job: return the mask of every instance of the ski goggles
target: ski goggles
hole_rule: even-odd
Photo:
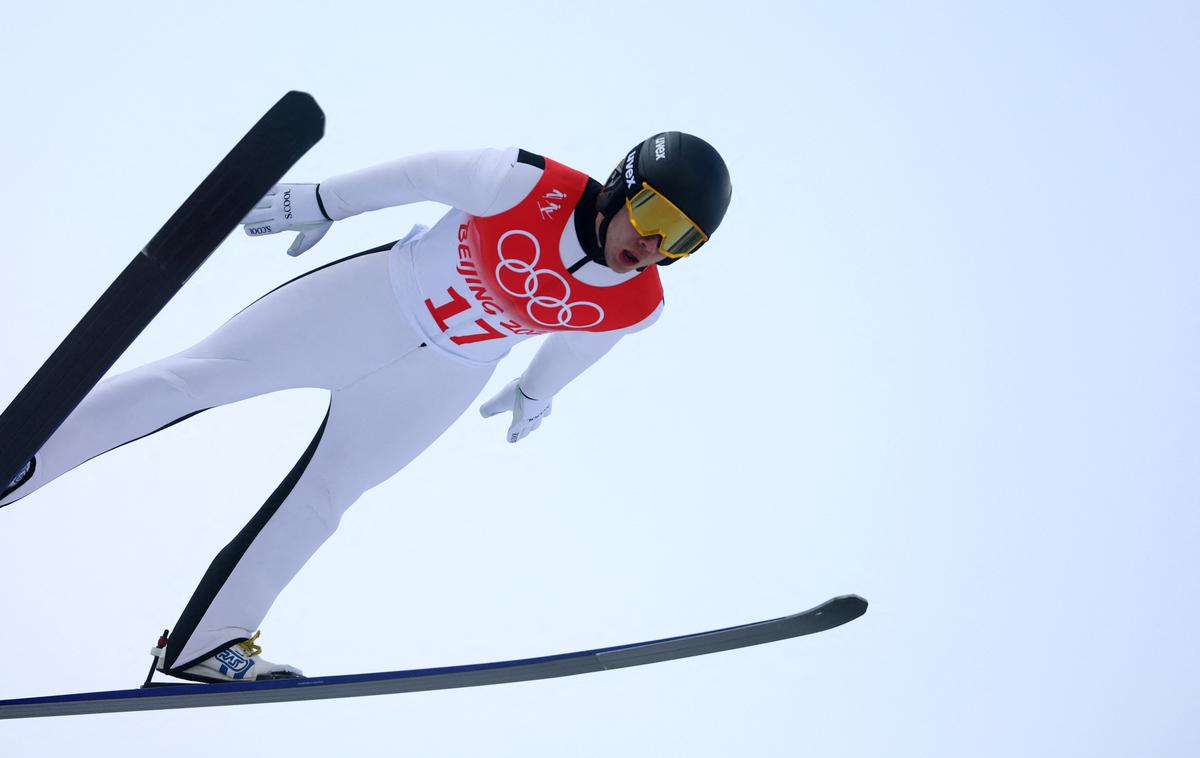
[[[626,199],[632,225],[641,236],[662,236],[659,252],[669,258],[676,259],[686,257],[707,240],[708,236],[677,207],[647,183],[643,183],[641,189],[632,197]]]

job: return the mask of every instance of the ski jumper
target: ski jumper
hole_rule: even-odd
[[[421,154],[330,179],[319,186],[326,213],[335,221],[380,208],[432,199],[452,207],[431,229],[418,227],[392,246],[352,256],[307,273],[259,299],[196,345],[179,354],[101,381],[38,453],[29,479],[0,503],[15,501],[92,457],[152,433],[203,410],[278,390],[311,387],[330,390],[329,411],[307,450],[251,520],[214,559],[172,631],[165,664],[179,671],[254,633],[279,593],[334,531],[344,511],[367,490],[390,478],[442,434],[482,390],[498,362],[518,340],[549,334],[519,381],[528,396],[548,399],[609,350],[623,335],[651,325],[662,310],[662,291],[656,268],[619,275],[603,265],[594,230],[597,181],[551,160],[514,148]]]

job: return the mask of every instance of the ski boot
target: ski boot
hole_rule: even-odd
[[[150,650],[156,661],[150,672],[151,677],[156,669],[170,676],[197,682],[211,683],[303,678],[303,673],[298,669],[289,665],[272,663],[260,657],[263,648],[254,643],[262,633],[258,630],[251,638],[243,642],[235,643],[186,669],[180,670],[168,670],[164,669],[165,653],[168,637],[166,630],[156,646]]]
[[[31,478],[36,467],[36,457],[29,460],[0,493],[0,499],[3,499],[20,487]]]

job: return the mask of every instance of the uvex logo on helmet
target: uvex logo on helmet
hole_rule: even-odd
[[[658,161],[666,158],[666,140],[665,136],[660,136],[655,139],[654,146],[655,160]]]
[[[624,174],[626,183],[628,188],[632,188],[636,183],[633,167],[637,151],[636,149],[629,153],[625,161],[625,169]]]

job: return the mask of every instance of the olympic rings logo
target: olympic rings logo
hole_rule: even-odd
[[[527,299],[526,310],[530,318],[541,326],[585,329],[596,326],[604,319],[605,312],[598,304],[588,301],[570,301],[571,290],[567,279],[553,270],[535,268],[540,256],[540,245],[535,235],[523,230],[510,230],[501,235],[497,243],[497,251],[500,260],[495,270],[496,279],[500,287],[511,296]],[[532,244],[532,258],[527,261],[528,255],[505,256],[505,241],[515,235],[527,238]],[[587,323],[576,323],[593,315],[594,319]],[[539,317],[535,310],[539,310],[549,321]]]

